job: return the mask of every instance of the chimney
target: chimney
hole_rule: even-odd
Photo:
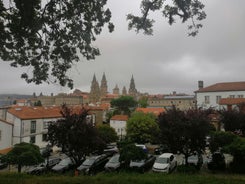
[[[204,82],[202,81],[198,81],[198,88],[201,89],[204,87]]]

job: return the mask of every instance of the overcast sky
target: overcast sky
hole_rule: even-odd
[[[131,13],[135,14],[139,13],[140,0],[108,0],[108,6],[112,12],[112,21],[115,25],[115,31],[109,34],[105,27],[102,34],[98,36],[97,40],[93,45],[99,48],[102,54],[93,61],[82,61],[74,66],[70,73],[70,75],[74,81],[74,88],[83,91],[89,92],[93,75],[95,74],[97,79],[100,83],[104,71],[105,73],[110,93],[117,83],[121,91],[124,85],[128,91],[131,77],[133,74],[137,90],[141,92],[147,92],[151,94],[168,94],[173,92],[193,94],[197,87],[197,80],[203,80],[205,86],[220,82],[245,81],[245,6],[245,0],[210,0],[204,1],[207,18],[203,22],[203,27],[195,38],[187,36],[187,25],[180,22],[170,26],[165,19],[161,17],[160,13],[155,13],[151,15],[156,19],[154,26],[154,32],[153,36],[146,36],[141,33],[137,34],[133,31],[128,31],[126,19],[126,14]],[[62,92],[71,92],[68,88],[59,86],[58,84],[30,85],[20,78],[21,73],[26,70],[11,68],[7,62],[0,62],[0,94],[5,93],[10,93],[31,94],[34,92],[49,95],[52,93],[56,94]]]

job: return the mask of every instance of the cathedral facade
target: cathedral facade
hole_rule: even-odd
[[[108,89],[108,87],[106,77],[104,72],[103,74],[100,85],[99,84],[96,78],[95,73],[94,75],[91,84],[89,96],[89,101],[92,103],[100,102],[102,98],[104,98],[109,94]],[[127,95],[135,97],[136,96],[138,92],[137,92],[134,80],[133,75],[132,76],[130,82],[128,93],[125,86],[122,88],[122,92],[120,94],[120,90],[117,84],[116,85],[114,89],[113,87],[113,94],[118,96],[122,95],[126,96]]]

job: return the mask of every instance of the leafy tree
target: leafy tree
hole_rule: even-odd
[[[226,147],[233,156],[233,160],[230,166],[232,171],[238,173],[245,173],[245,138],[240,137],[236,137],[233,142],[228,146]]]
[[[3,3],[3,0],[0,0],[0,58],[6,61],[10,61],[12,67],[30,67],[33,73],[24,73],[20,76],[29,83],[39,84],[43,82],[58,82],[63,86],[68,85],[71,89],[73,86],[73,80],[67,76],[67,72],[72,66],[76,62],[84,58],[88,60],[95,59],[100,53],[99,49],[93,46],[93,43],[101,32],[103,27],[107,25],[110,33],[114,29],[114,25],[110,22],[111,16],[110,10],[106,8],[107,0],[92,0],[88,1],[74,0],[64,1],[66,0],[49,0],[45,1],[37,0],[14,0],[9,3]],[[170,1],[158,0],[142,0],[141,7],[142,17],[135,16],[130,14],[126,17],[129,21],[129,29],[135,28],[138,33],[141,29],[146,34],[152,34],[152,27],[154,20],[147,18],[150,11],[163,11],[163,16],[168,19],[170,25],[175,22],[175,17],[179,17],[184,22],[190,19],[191,25],[187,28],[192,31],[188,34],[193,36],[197,34],[198,30],[202,25],[196,22],[203,20],[206,16],[203,10],[204,6],[199,0],[174,0]],[[80,59],[79,55],[83,56]]]
[[[97,127],[99,135],[104,142],[107,143],[116,142],[118,139],[118,137],[115,131],[115,129],[114,129],[108,125],[100,125]]]
[[[189,110],[185,112],[175,109],[169,110],[164,114],[159,115],[159,125],[161,132],[161,142],[168,145],[168,146],[173,153],[179,151],[185,155],[185,163],[188,164],[188,160],[187,159],[190,154],[195,151],[199,152],[205,150],[205,138],[209,131],[210,130],[209,119],[205,111],[197,110]]]
[[[43,162],[44,160],[41,155],[40,152],[39,147],[35,145],[29,143],[21,142],[23,143],[15,144],[13,148],[13,149],[1,158],[1,159],[5,161],[9,164],[17,164],[18,168],[18,171],[20,174],[22,166],[26,166],[35,165]]]
[[[120,162],[125,162],[126,167],[129,167],[130,161],[133,160],[141,160],[145,159],[147,155],[146,154],[143,149],[142,149],[138,147],[134,144],[132,143],[127,144],[123,145],[123,146],[120,150],[120,159],[119,157]]]
[[[133,142],[140,143],[156,142],[159,132],[160,132],[159,129],[158,125],[156,121],[156,116],[152,115],[154,114],[148,113],[146,114],[142,112],[134,112],[130,118],[128,119],[126,127],[127,133],[126,138]]]
[[[127,114],[129,115],[133,109],[137,106],[137,102],[135,101],[133,97],[129,96],[122,96],[116,99],[111,100],[111,102],[110,103],[113,108],[116,108],[114,109],[119,112],[116,113],[122,114],[120,113]]]
[[[228,110],[230,111],[225,110],[223,111],[221,111],[221,121],[224,125],[224,127],[226,131],[230,131],[241,135],[245,135],[245,115],[244,113],[237,110]]]
[[[220,148],[224,148],[225,146],[229,145],[233,142],[236,137],[237,136],[230,132],[213,132],[211,135],[209,149],[210,147],[211,152],[215,152],[216,151]]]
[[[84,158],[92,152],[97,151],[103,150],[105,144],[99,136],[97,129],[93,126],[91,122],[88,122],[86,118],[88,114],[88,111],[82,108],[79,112],[67,107],[68,106],[64,105],[62,107],[61,113],[63,117],[55,122],[51,122],[48,128],[48,139],[52,145],[56,145],[62,148],[63,153],[72,158],[78,166]]]
[[[145,96],[141,97],[138,101],[139,107],[146,108],[148,105],[148,97]]]
[[[34,102],[34,106],[42,106],[42,104],[40,100],[36,101],[38,102]]]

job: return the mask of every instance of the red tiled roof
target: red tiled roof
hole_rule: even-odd
[[[159,114],[165,112],[165,109],[163,108],[137,108],[136,111],[146,113],[152,113],[158,116]]]
[[[226,91],[245,91],[245,82],[227,82],[223,83],[219,83],[206,87],[200,89],[194,92],[209,92]]]
[[[128,116],[126,115],[113,115],[115,116],[111,117],[111,120],[126,121],[128,120]]]
[[[52,107],[31,107],[23,106],[17,107],[19,106],[15,106],[8,109],[8,112],[21,119],[33,119],[50,118],[58,118],[62,117],[61,112],[60,114],[61,109],[62,108],[58,106]]]
[[[221,98],[219,102],[220,105],[235,105],[243,103],[245,103],[245,98]]]
[[[0,150],[0,154],[6,154],[13,149],[12,148],[11,146],[10,148],[8,148]]]

